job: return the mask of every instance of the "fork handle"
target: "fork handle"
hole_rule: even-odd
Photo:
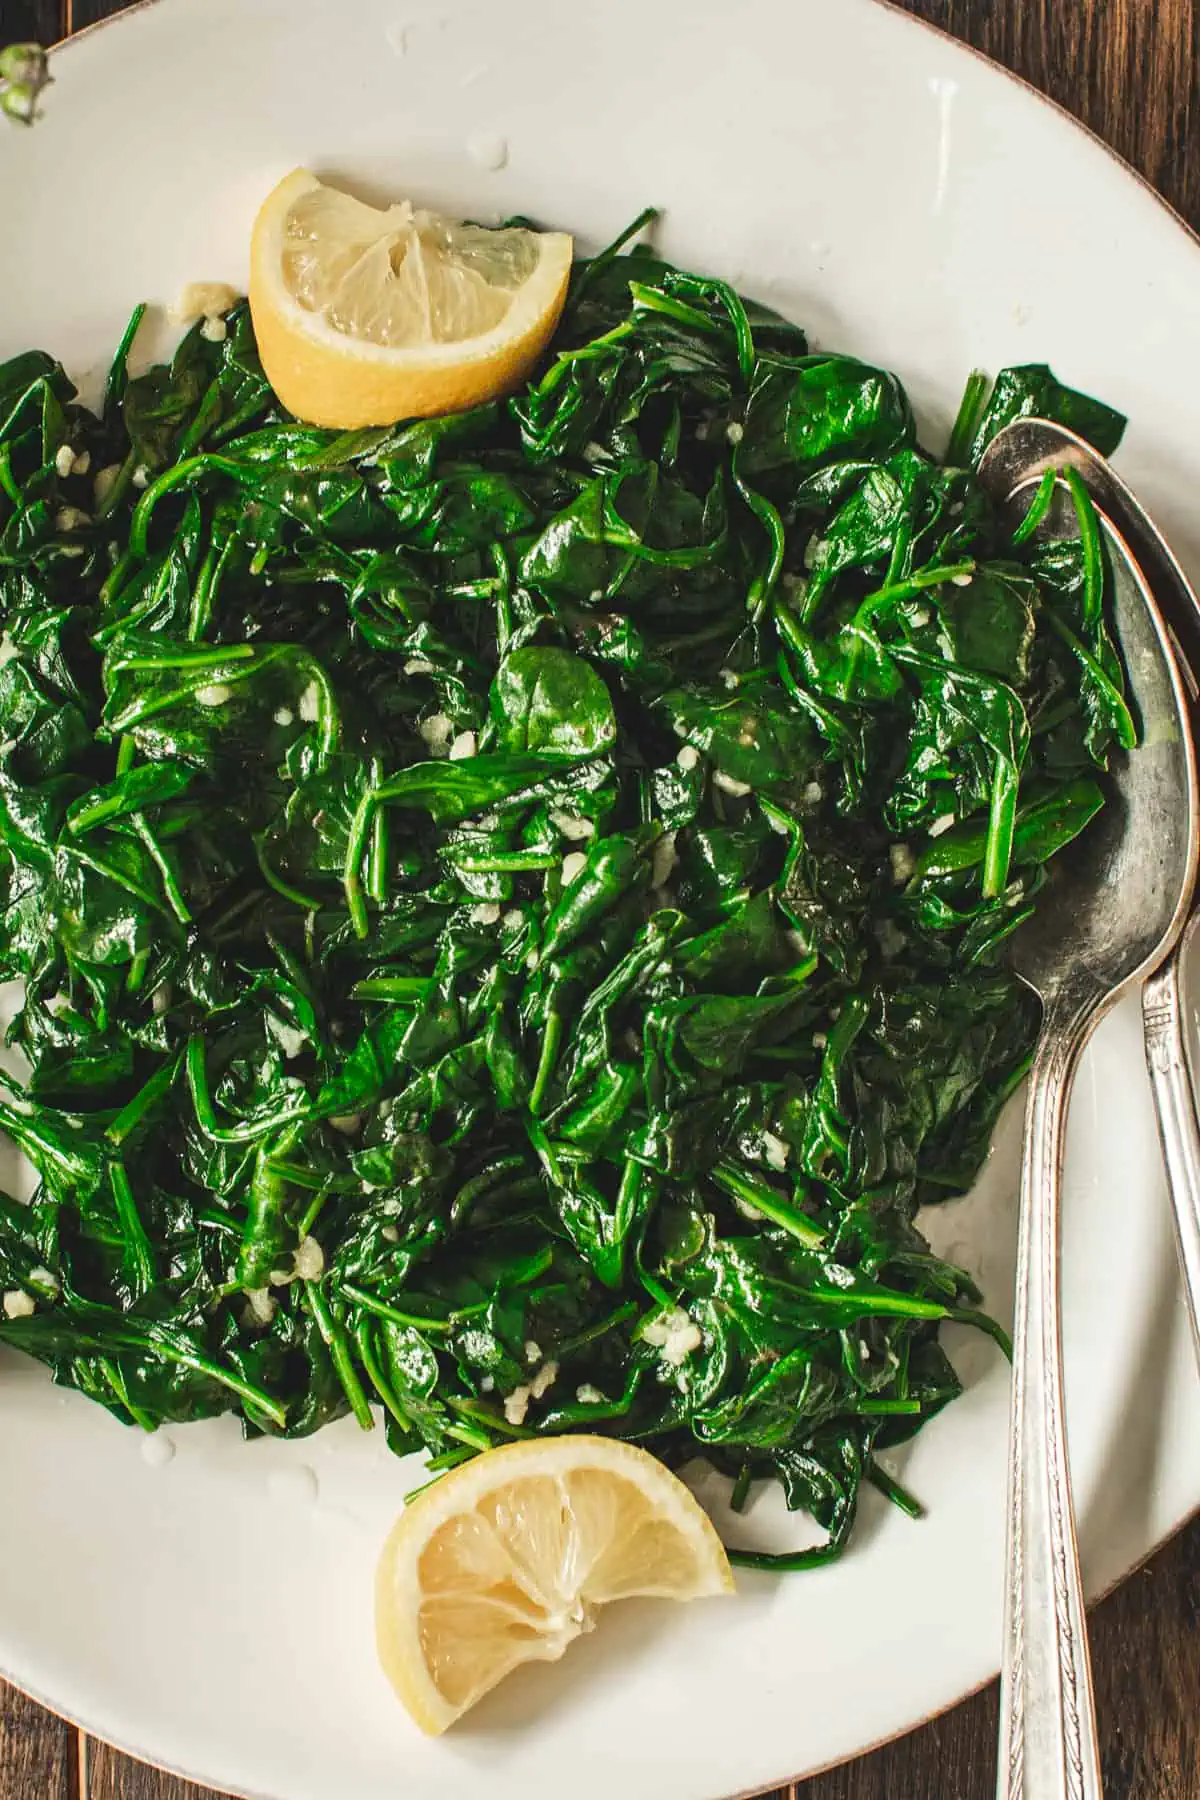
[[[1033,1066],[1026,1114],[1019,1238],[1009,1469],[1008,1545],[997,1800],[1103,1800],[1091,1674],[1067,1451],[1061,1345],[1059,1258],[1061,1230],[1061,1182],[1066,1111],[1073,1075],[1095,1011],[1095,994],[1048,1004],[1040,1047]]]
[[[1145,1048],[1168,1179],[1186,1298],[1197,1355],[1200,1360],[1200,1127],[1185,1046],[1181,989],[1181,948],[1177,948],[1163,965],[1144,985],[1142,1002]]]

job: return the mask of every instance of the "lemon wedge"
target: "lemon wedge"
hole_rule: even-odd
[[[302,168],[281,181],[261,207],[253,229],[249,297],[256,337],[267,378],[286,407],[304,421],[344,430],[464,409],[509,391],[523,379],[553,333],[566,297],[573,247],[570,235],[458,224],[403,201],[380,210],[325,184]]]
[[[646,1595],[684,1601],[733,1592],[733,1581],[726,1553],[708,1518],[685,1486],[649,1453],[620,1441],[590,1436],[566,1436],[524,1441],[491,1451],[451,1472],[423,1492],[401,1515],[382,1553],[375,1590],[379,1657],[399,1697],[423,1731],[440,1734],[521,1663],[558,1660],[574,1640],[593,1626],[595,1610],[617,1600]]]

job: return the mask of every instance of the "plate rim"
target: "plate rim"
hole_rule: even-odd
[[[998,1659],[996,1669],[951,1700],[929,1712],[912,1724],[878,1738],[849,1756],[825,1762],[813,1768],[776,1781],[773,1786],[785,1789],[795,1787],[841,1768],[848,1768],[922,1730],[977,1698],[1000,1678],[1001,1671]],[[1185,1517],[1148,1548],[1132,1565],[1097,1592],[1086,1596],[1085,1609],[1089,1625],[1094,1612],[1200,1519],[1199,1500]],[[756,1787],[725,1796],[721,1800],[761,1800],[772,1791]],[[261,1800],[257,1795],[234,1795],[232,1800]],[[892,0],[879,0],[882,4],[891,5]]]
[[[774,1789],[789,1789],[842,1768],[848,1768],[922,1730],[978,1697],[999,1678],[1000,1666],[959,1695],[898,1730],[881,1736],[846,1757],[839,1757],[795,1774],[775,1778],[767,1790],[759,1786],[736,1790],[720,1800],[759,1800]],[[0,1680],[42,1709],[105,1747],[170,1778],[205,1787],[209,1784],[192,1772],[117,1742],[92,1728],[82,1719],[54,1704],[0,1668]],[[1180,1522],[1155,1542],[1127,1569],[1086,1601],[1088,1617],[1200,1519],[1200,1500]],[[274,1800],[273,1796],[258,1790],[227,1786],[222,1795],[211,1789],[215,1800]],[[133,9],[158,4],[160,0],[137,0]]]
[[[1101,149],[1111,161],[1169,216],[1196,248],[1200,251],[1200,226],[1194,226],[1170,199],[1095,127],[1074,113],[1062,102],[976,45],[956,35],[947,28],[908,10],[903,0],[871,0],[872,4],[903,21],[930,34],[954,51],[964,54],[998,75],[1059,116],[1061,120]],[[135,12],[156,4],[160,0],[134,0],[126,12]],[[109,23],[125,15],[117,14],[97,23]],[[84,32],[94,29],[94,25],[84,28]]]
[[[1027,96],[1057,114],[1061,120],[1095,144],[1174,221],[1196,248],[1200,251],[1200,226],[1194,226],[1154,183],[1087,121],[1070,111],[1065,104],[973,43],[952,33],[949,29],[910,11],[903,0],[871,0],[872,4],[911,27],[929,34],[956,53],[966,55],[1023,91]],[[79,27],[49,46],[49,54],[57,57],[81,41],[163,4],[165,0],[131,0],[119,11]]]

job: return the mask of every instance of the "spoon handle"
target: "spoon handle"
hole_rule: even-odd
[[[1060,1319],[1060,1200],[1065,1120],[1070,1088],[1096,999],[1076,997],[1047,1004],[1042,1041],[1033,1066],[1026,1114],[1019,1238],[1009,1470],[1008,1544],[997,1800],[1102,1800],[1089,1655],[1066,1443]]]
[[[1180,985],[1182,948],[1178,946],[1161,969],[1148,979],[1143,988],[1143,1016],[1145,1048],[1171,1196],[1186,1298],[1197,1354],[1200,1359],[1200,1128],[1185,1046]]]

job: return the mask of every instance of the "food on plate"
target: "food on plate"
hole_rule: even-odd
[[[864,1479],[914,1510],[880,1460],[960,1392],[938,1334],[944,1320],[986,1321],[972,1277],[930,1252],[916,1212],[966,1191],[1037,1035],[1036,1003],[1004,968],[1004,941],[1036,904],[1052,863],[1103,806],[1106,760],[1135,739],[1109,625],[1097,523],[1081,490],[1077,540],[1040,539],[1047,487],[1014,537],[994,512],[972,466],[1002,424],[1031,410],[1064,419],[1111,451],[1124,421],[1034,365],[971,381],[946,459],[925,452],[898,378],[846,354],[809,350],[803,332],[715,280],[674,268],[630,235],[574,267],[555,338],[516,393],[446,416],[339,432],[291,417],[268,383],[246,305],[198,320],[169,363],[130,375],[135,312],[95,414],[51,356],[33,351],[0,367],[0,825],[6,877],[0,976],[25,983],[10,1037],[29,1074],[3,1077],[0,1123],[38,1170],[32,1203],[0,1198],[0,1336],[133,1425],[237,1412],[248,1432],[303,1436],[348,1412],[442,1472],[504,1442],[579,1433],[633,1441],[676,1467],[699,1454],[731,1477],[738,1508],[756,1479],[777,1479],[823,1540],[776,1563],[804,1567],[842,1552]],[[322,243],[310,295],[333,306],[340,281]],[[305,186],[332,233],[344,233],[342,202]]]
[[[259,211],[253,234],[249,299],[257,346],[266,375],[282,403],[304,421],[349,429],[459,410],[491,400],[517,386],[543,352],[562,312],[572,265],[572,238],[518,227],[497,230],[453,222],[404,201],[380,210],[327,185],[302,168],[280,182]]]
[[[475,1460],[425,1489],[401,1514],[380,1559],[375,1599],[380,1658],[401,1700],[424,1731],[440,1734],[515,1668],[530,1661],[556,1661],[578,1637],[593,1627],[597,1610],[614,1601],[643,1596],[685,1601],[728,1594],[734,1590],[729,1563],[713,1525],[686,1487],[652,1455],[632,1445],[597,1436],[569,1436],[513,1444]]]
[[[12,120],[25,125],[32,124],[39,115],[39,100],[43,91],[52,81],[47,54],[39,44],[31,41],[0,46],[0,112]]]

